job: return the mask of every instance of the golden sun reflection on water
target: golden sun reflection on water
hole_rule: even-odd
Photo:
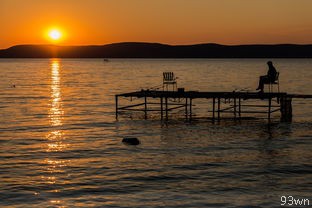
[[[61,89],[60,82],[61,81],[60,74],[60,64],[58,60],[52,60],[51,67],[51,106],[49,114],[51,126],[61,126],[62,124],[62,116],[64,113],[62,109]]]
[[[51,152],[59,152],[65,150],[68,145],[63,142],[64,138],[64,134],[62,130],[54,130],[50,132],[49,132],[47,136],[46,135],[46,139],[50,141],[50,143],[48,143],[48,146],[46,151]]]
[[[64,131],[62,130],[64,113],[62,103],[61,75],[61,67],[59,59],[53,59],[50,64],[51,72],[50,102],[49,105],[49,116],[51,131],[47,132],[46,139],[48,142],[45,151],[51,153],[48,158],[44,159],[44,163],[46,166],[47,174],[41,177],[48,186],[52,189],[48,192],[57,193],[61,191],[57,185],[63,183],[60,181],[59,174],[65,174],[64,169],[67,165],[69,161],[56,158],[53,152],[61,152],[65,151],[68,146],[68,144],[64,142],[65,138]],[[62,202],[56,198],[50,200],[50,204],[56,204],[61,207]]]
[[[51,101],[49,111],[50,125],[55,128],[60,127],[64,124],[62,122],[63,118],[64,112],[62,108],[62,103],[61,84],[60,67],[60,63],[58,59],[53,59],[51,62],[51,97]],[[50,142],[48,145],[47,151],[50,152],[57,152],[62,151],[65,149],[67,145],[63,143],[64,138],[64,134],[62,130],[60,129],[55,129],[51,131],[50,131],[46,137]]]

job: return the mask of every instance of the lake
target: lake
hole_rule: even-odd
[[[206,119],[200,119],[193,122],[186,122],[178,116],[172,116],[168,123],[161,122],[157,116],[152,115],[145,121],[142,114],[126,114],[115,120],[115,94],[161,86],[163,71],[173,71],[178,77],[178,87],[183,87],[187,90],[214,91],[256,90],[259,75],[267,74],[266,59],[110,59],[108,63],[102,59],[0,59],[0,207],[253,207],[281,207],[281,196],[292,196],[296,199],[309,199],[312,205],[312,104],[311,100],[293,100],[293,119],[291,123],[279,122],[279,112],[271,124],[264,118],[235,120],[225,119],[218,123],[213,123]],[[312,78],[312,59],[272,59],[273,63],[280,73],[280,87],[282,92],[308,94],[312,94],[311,82]],[[125,145],[121,141],[123,137],[138,137],[142,144],[136,146]],[[199,107],[203,101],[195,102],[194,110],[198,117],[207,112]]]

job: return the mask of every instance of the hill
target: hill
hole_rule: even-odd
[[[36,45],[19,45],[11,47],[7,49],[0,50],[0,58],[71,58],[312,58],[312,45],[278,44],[280,45],[240,45],[230,46],[210,43],[208,44],[184,45],[168,45],[156,43],[125,42],[123,43],[118,43],[103,45],[77,46]]]

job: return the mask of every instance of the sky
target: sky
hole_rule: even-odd
[[[14,45],[25,44],[89,45],[100,45],[117,42],[155,42],[175,45],[179,44],[216,43],[231,45],[244,44],[271,44],[288,43],[305,44],[312,43],[312,0],[0,0],[0,48],[7,48]],[[61,39],[54,41],[46,35],[53,28],[57,28],[62,34]]]

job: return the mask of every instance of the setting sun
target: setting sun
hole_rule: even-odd
[[[54,29],[49,32],[49,37],[53,40],[59,40],[60,39],[62,35],[60,31],[56,29]]]

